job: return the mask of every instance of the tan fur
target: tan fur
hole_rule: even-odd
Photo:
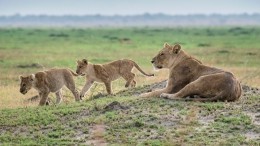
[[[80,99],[78,93],[78,92],[75,87],[75,82],[74,84],[73,76],[77,76],[78,75],[69,69],[51,69],[46,71],[38,72],[34,74],[26,76],[20,76],[21,83],[20,84],[20,91],[22,94],[26,94],[31,88],[35,88],[39,93],[40,101],[39,105],[41,106],[46,104],[47,99],[50,92],[52,92],[56,94],[56,103],[58,104],[61,102],[62,98],[62,88],[64,85],[72,92],[77,102]]]
[[[99,65],[101,64],[93,64],[89,63],[86,59],[81,60],[83,61],[77,61],[77,68],[76,73],[80,75],[85,75],[86,77],[86,83],[82,90],[80,94],[80,97],[84,97],[85,94],[96,80],[96,82],[104,83],[108,94],[112,94],[111,83],[113,81],[119,78],[119,77],[123,77],[126,81],[125,87],[129,87],[131,85],[133,88],[136,84],[136,81],[134,80],[135,74],[131,72],[133,68],[134,67],[135,67],[143,74],[147,76],[153,76],[153,74],[146,74],[134,61],[126,59],[119,60],[115,61],[105,64]]]
[[[172,46],[166,43],[165,43],[164,47],[152,60],[154,67],[159,69],[163,68],[167,68],[170,70],[169,74],[168,83],[166,88],[148,93],[141,94],[141,97],[156,97],[160,96],[165,98],[176,99],[180,99],[189,96],[197,95],[201,98],[192,98],[189,100],[204,101],[234,101],[238,99],[241,95],[242,90],[240,84],[233,74],[229,72],[223,70],[208,66],[204,65],[196,59],[188,55],[182,50],[179,44]]]

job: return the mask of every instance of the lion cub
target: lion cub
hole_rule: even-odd
[[[87,80],[85,85],[80,93],[80,98],[84,97],[85,94],[89,89],[95,81],[98,82],[104,83],[108,94],[112,94],[111,87],[111,82],[119,78],[119,77],[123,77],[126,81],[125,87],[129,87],[130,84],[132,86],[130,87],[135,87],[136,83],[135,79],[134,81],[135,74],[131,72],[133,68],[134,67],[138,69],[141,73],[147,76],[154,76],[154,74],[148,74],[143,71],[134,61],[126,59],[118,60],[105,64],[99,65],[101,64],[93,64],[89,63],[86,59],[81,60],[83,61],[77,61],[77,68],[76,73],[79,75],[86,76],[86,80]]]
[[[40,101],[39,105],[41,106],[46,104],[49,93],[52,92],[56,94],[56,103],[58,104],[61,102],[62,98],[62,88],[64,85],[72,92],[74,96],[76,101],[80,100],[78,93],[78,92],[75,87],[75,82],[74,84],[73,76],[77,76],[78,75],[69,69],[50,69],[50,70],[39,72],[26,76],[20,76],[21,83],[20,84],[20,91],[22,94],[26,94],[31,88],[35,88],[39,93]]]

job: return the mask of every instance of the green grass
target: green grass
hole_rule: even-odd
[[[237,102],[231,103],[218,102],[214,103],[185,102],[162,99],[141,99],[132,96],[132,91],[122,96],[116,96],[87,100],[91,95],[100,92],[105,93],[104,85],[98,85],[89,92],[83,103],[75,103],[71,93],[65,90],[64,102],[57,106],[36,107],[37,102],[28,103],[23,101],[38,93],[33,89],[25,96],[19,93],[19,81],[18,76],[22,74],[30,74],[43,69],[41,68],[19,68],[18,65],[30,65],[34,63],[42,64],[45,68],[59,67],[76,69],[76,60],[86,58],[93,63],[103,63],[118,59],[125,58],[133,59],[147,72],[152,72],[150,60],[162,47],[165,41],[171,44],[180,43],[185,51],[199,59],[205,64],[222,68],[233,72],[243,84],[260,87],[260,46],[260,27],[253,27],[183,28],[102,28],[98,29],[68,28],[0,28],[0,135],[0,145],[73,145],[78,144],[87,145],[89,140],[100,138],[93,131],[95,125],[105,125],[105,131],[101,136],[107,144],[122,145],[243,145],[259,145],[260,126],[255,123],[257,116],[250,116],[259,112],[256,108],[259,102],[259,93],[246,96]],[[167,78],[167,71],[156,72],[156,78],[146,78],[137,73],[137,87],[135,91],[142,91],[142,85],[160,81]],[[115,93],[124,89],[125,80],[113,81],[113,89]],[[106,110],[106,106],[113,101],[117,101],[126,109],[116,109]],[[85,79],[81,78],[75,78],[78,90],[84,85]],[[53,98],[54,94],[49,96]]]
[[[75,61],[79,59],[86,58],[95,63],[103,63],[117,59],[124,58],[129,58],[134,60],[146,68],[150,67],[150,59],[162,48],[164,41],[172,44],[177,43],[181,43],[183,49],[192,54],[204,62],[219,66],[230,67],[259,67],[259,47],[260,43],[258,39],[260,35],[260,28],[256,27],[232,28],[225,27],[226,28],[147,28],[103,29],[78,29],[74,28],[68,29],[24,29],[20,28],[12,29],[0,29],[0,51],[1,57],[0,66],[3,73],[9,73],[10,69],[14,70],[18,73],[28,73],[32,71],[36,71],[36,69],[20,69],[16,67],[19,64],[39,63],[48,68],[55,67],[67,67],[75,69]],[[3,78],[1,84],[5,85],[12,80],[8,78]]]

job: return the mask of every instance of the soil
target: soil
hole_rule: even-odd
[[[96,125],[95,125],[91,127],[90,128],[90,140],[88,140],[84,143],[87,145],[100,146],[104,146],[108,145],[108,144],[104,138],[106,126],[102,124],[98,124]]]

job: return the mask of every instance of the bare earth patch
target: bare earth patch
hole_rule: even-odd
[[[98,124],[96,125],[95,125],[91,127],[90,128],[90,139],[85,142],[86,145],[101,146],[106,146],[108,144],[104,138],[106,126],[102,124]]]

